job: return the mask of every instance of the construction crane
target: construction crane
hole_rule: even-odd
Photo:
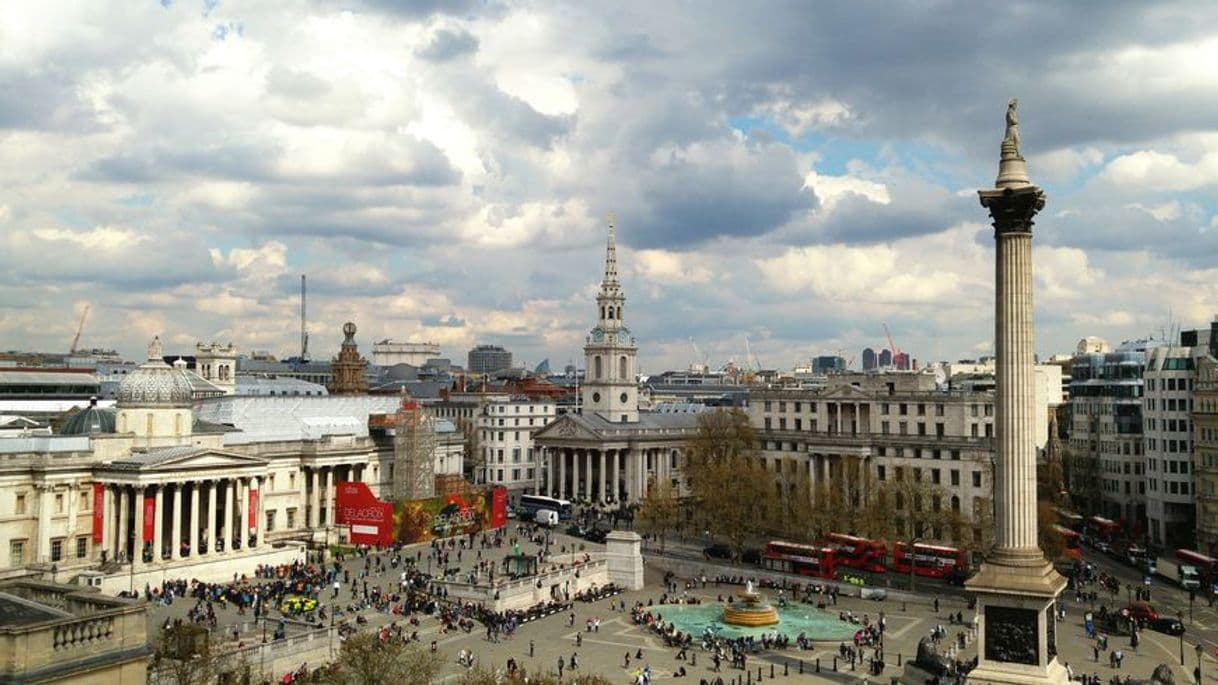
[[[699,372],[706,373],[709,369],[709,361],[707,356],[703,354],[692,337],[689,337],[689,341],[693,349],[695,356],[693,365],[690,366],[693,371],[696,366]]]
[[[900,353],[900,349],[895,345],[888,326],[886,322],[882,324],[882,325],[888,341],[894,359]]]
[[[80,339],[86,319],[90,309],[90,305],[86,304],[84,308],[74,337],[70,346],[70,354],[75,355],[78,349]]]

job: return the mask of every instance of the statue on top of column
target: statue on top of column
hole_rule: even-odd
[[[1020,143],[1020,137],[1018,125],[1017,110],[1017,106],[1018,102],[1016,98],[1011,98],[1008,103],[1008,108],[1006,114],[1006,129],[1003,142],[1005,146],[1009,144],[1016,156],[1020,155],[1019,147]]]

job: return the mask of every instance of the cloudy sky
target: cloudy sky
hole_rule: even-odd
[[[1085,334],[1115,341],[1208,322],[1218,308],[1218,9],[1214,3],[745,2],[681,1],[538,3],[473,0],[43,2],[0,3],[0,348],[65,350],[86,304],[92,308],[81,343],[137,356],[150,336],[159,333],[173,352],[209,338],[287,356],[297,348],[299,274],[309,274],[311,350],[333,355],[345,320],[357,322],[362,344],[386,337],[437,341],[457,361],[475,341],[505,344],[527,363],[579,361],[601,268],[607,214],[616,213],[628,320],[639,340],[645,373],[689,364],[693,338],[714,367],[744,356],[746,336],[763,365],[786,368],[813,355],[885,346],[882,322],[917,359],[963,359],[992,349],[993,241],[974,189],[993,183],[1007,97],[1018,96],[1024,149],[1032,176],[1050,195],[1035,231],[1039,353],[1067,351]]]

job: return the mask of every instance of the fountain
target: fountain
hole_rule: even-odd
[[[729,604],[723,609],[723,622],[730,625],[753,627],[773,625],[779,622],[777,610],[763,599],[760,593],[755,590],[751,581],[748,581],[744,595],[740,601]]]

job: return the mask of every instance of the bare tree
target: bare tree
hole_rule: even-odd
[[[746,543],[766,529],[766,520],[758,514],[774,497],[773,476],[765,470],[757,453],[755,433],[745,414],[738,409],[720,410],[702,413],[699,417],[699,429],[687,445],[685,470],[693,505],[697,511],[697,517],[707,531],[724,539],[732,546],[735,558],[741,557]]]
[[[643,532],[659,537],[661,552],[665,547],[665,534],[675,529],[679,524],[679,503],[674,490],[670,482],[666,480],[660,480],[651,487],[641,503],[636,515],[636,519],[639,527]]]
[[[445,664],[445,657],[440,653],[433,653],[422,645],[392,640],[381,642],[377,634],[368,632],[349,635],[344,641],[337,661],[322,673],[322,682],[332,685],[397,685],[401,683],[431,683],[437,680]]]

